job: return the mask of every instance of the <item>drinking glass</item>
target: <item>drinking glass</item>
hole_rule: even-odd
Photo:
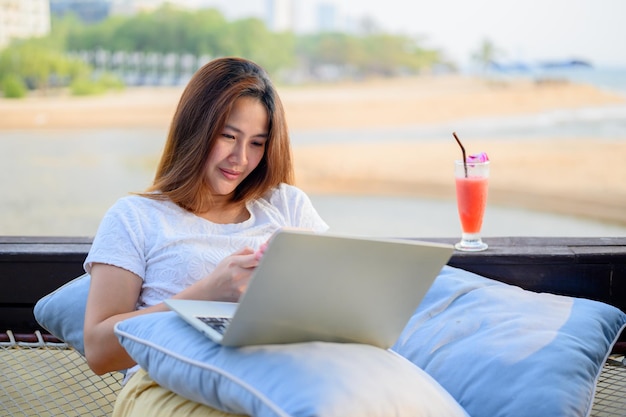
[[[462,229],[462,240],[455,245],[456,249],[462,251],[481,251],[487,249],[488,245],[483,242],[480,235],[486,206],[488,190],[489,166],[489,161],[483,162],[468,162],[464,165],[463,160],[455,160],[455,175],[457,202],[457,206]]]

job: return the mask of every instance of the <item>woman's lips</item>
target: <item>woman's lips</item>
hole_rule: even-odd
[[[235,180],[242,174],[238,171],[236,171],[220,168],[220,170],[224,176],[225,177],[230,180]]]

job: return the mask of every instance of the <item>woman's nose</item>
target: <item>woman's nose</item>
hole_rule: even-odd
[[[246,147],[239,143],[233,147],[230,158],[235,162],[242,165],[246,163],[247,161],[247,156]]]

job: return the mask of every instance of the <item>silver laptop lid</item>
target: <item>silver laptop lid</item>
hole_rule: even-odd
[[[324,341],[365,343],[387,348],[394,343],[434,280],[453,252],[451,245],[402,240],[370,239],[300,231],[286,229],[275,234],[240,302],[231,324],[224,335],[222,345],[240,345],[300,342],[315,340]]]

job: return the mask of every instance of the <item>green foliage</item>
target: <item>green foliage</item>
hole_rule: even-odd
[[[294,58],[292,35],[288,34],[277,34],[269,31],[261,20],[250,18],[236,21],[226,27],[222,35],[222,39],[220,43],[221,50],[213,56],[238,56],[247,58],[256,62],[265,68],[269,73],[275,73],[282,68],[293,66],[295,62]]]
[[[106,91],[105,87],[101,84],[88,78],[84,77],[80,77],[73,80],[70,84],[69,88],[72,95],[81,96],[96,95],[104,93]]]
[[[494,45],[494,43],[488,39],[484,39],[479,48],[473,53],[472,58],[477,63],[482,67],[483,71],[487,71],[490,63],[498,58],[502,55],[502,51]]]
[[[399,73],[416,73],[441,61],[438,51],[430,51],[420,48],[418,40],[403,36],[386,34],[372,29],[361,36],[343,33],[327,33],[297,36],[290,32],[280,33],[271,32],[260,19],[249,18],[228,22],[217,9],[204,9],[193,11],[180,10],[166,5],[154,12],[125,17],[112,17],[94,25],[73,27],[67,34],[66,50],[89,50],[104,49],[110,51],[173,53],[188,53],[198,56],[242,56],[256,61],[273,74],[303,65],[312,73],[317,66],[334,66],[350,70],[359,75],[393,75]]]
[[[27,92],[27,88],[25,84],[20,77],[15,74],[8,74],[3,77],[1,84],[1,88],[5,98],[21,98],[25,96]]]
[[[27,84],[35,88],[46,90],[53,79],[60,80],[69,79],[90,73],[89,67],[80,61],[66,57],[64,53],[52,47],[49,39],[33,39],[14,43],[0,53],[0,77],[9,74],[17,74]]]
[[[105,73],[96,79],[93,79],[83,76],[75,78],[69,85],[71,95],[81,96],[96,95],[102,94],[110,90],[122,90],[124,87],[124,83],[114,75],[109,73]]]
[[[418,40],[404,36],[387,34],[371,29],[360,35],[341,33],[324,33],[312,35],[298,35],[288,32],[277,33],[269,30],[260,19],[250,18],[230,22],[216,9],[204,9],[192,11],[182,10],[166,5],[153,12],[127,16],[115,16],[95,24],[83,24],[74,15],[67,15],[62,18],[53,18],[51,35],[42,39],[33,39],[13,44],[0,53],[0,77],[9,73],[16,74],[31,88],[46,88],[71,85],[71,90],[77,94],[91,94],[99,92],[103,88],[116,88],[119,80],[107,86],[108,81],[94,80],[91,67],[69,54],[78,51],[115,51],[167,54],[191,54],[195,56],[240,56],[256,61],[275,77],[282,73],[296,72],[315,74],[319,68],[333,68],[341,76],[359,77],[374,75],[414,74],[442,62],[439,52],[421,48]]]
[[[141,52],[176,53],[189,53],[197,55],[224,55],[225,30],[229,25],[221,13],[213,9],[203,9],[196,11],[179,10],[167,5],[151,13],[140,13],[134,16],[125,17],[119,16],[109,18],[97,24],[73,27],[68,33],[66,40],[66,50],[86,50],[105,49],[111,51]]]
[[[311,71],[321,65],[331,65],[344,68],[351,68],[354,75],[362,76],[373,75],[391,76],[402,73],[415,74],[441,61],[438,51],[425,50],[421,48],[416,40],[404,36],[373,32],[362,36],[356,36],[343,33],[325,33],[307,36],[301,38],[297,48],[300,56],[307,61]]]
[[[104,73],[97,78],[97,83],[103,86],[107,90],[123,90],[125,87],[124,82],[120,78],[115,75],[111,73]]]

